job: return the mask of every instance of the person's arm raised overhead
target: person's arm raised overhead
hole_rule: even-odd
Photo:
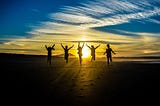
[[[100,44],[95,48],[96,50],[100,45]]]
[[[68,49],[70,49],[75,45],[73,45]]]
[[[86,44],[87,47],[91,49],[91,47]]]
[[[78,42],[78,49],[80,46],[80,42]]]
[[[54,48],[55,44],[53,44],[52,49],[55,50]]]
[[[62,48],[65,49],[63,45],[62,46],[62,42],[61,44]]]
[[[47,45],[45,45],[45,48],[48,49]]]
[[[83,43],[82,48],[83,48],[85,43]]]
[[[52,48],[54,48],[55,44],[53,44]]]

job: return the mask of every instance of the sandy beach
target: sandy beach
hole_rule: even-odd
[[[158,95],[159,97],[160,66],[160,62],[153,63],[155,62],[135,61],[131,61],[120,59],[113,58],[113,63],[108,66],[105,60],[97,58],[96,61],[91,62],[90,60],[84,59],[81,66],[79,63],[78,58],[70,58],[68,63],[66,64],[63,58],[57,57],[53,57],[51,65],[47,64],[46,60],[47,56],[37,56],[15,55],[6,55],[2,54],[4,55],[0,55],[1,70],[1,74],[3,79],[2,88],[2,96],[3,100],[8,101],[7,103],[12,102],[12,104],[18,104],[21,102],[26,103],[30,103],[34,102],[39,103],[50,103],[57,106],[61,105],[78,106],[95,106],[112,105],[119,104],[117,105],[126,104],[128,105],[133,104],[140,104],[144,105],[149,104],[159,104]]]

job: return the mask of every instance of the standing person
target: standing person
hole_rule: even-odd
[[[109,44],[107,44],[107,48],[105,53],[103,54],[106,54],[107,60],[108,65],[111,61],[112,63],[112,53],[115,54],[116,54],[112,49],[112,47],[111,49]]]
[[[91,61],[94,60],[95,60],[95,50],[101,45],[99,45],[95,47],[92,45],[91,46],[91,47],[86,44],[88,48],[89,47],[91,51],[91,58],[92,56]]]
[[[64,50],[65,54],[64,53],[64,58],[66,61],[67,64],[68,62],[69,53],[67,52],[75,45],[72,45],[69,49],[68,46],[66,46],[64,47],[61,43],[61,45]]]
[[[83,46],[84,48],[84,42],[81,48],[80,43],[79,41],[78,43],[78,49],[77,47],[79,57],[80,65],[82,62],[82,54],[83,56],[82,52]]]
[[[50,45],[48,48],[46,44],[45,47],[47,49],[48,53],[47,61],[51,66],[51,60],[52,54],[52,50],[56,50],[54,48],[55,44],[51,47]]]

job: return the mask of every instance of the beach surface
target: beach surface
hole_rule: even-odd
[[[142,59],[143,61],[136,60],[132,61],[134,59],[124,60],[126,59],[113,58],[113,62],[109,65],[106,63],[105,59],[97,58],[96,57],[96,61],[91,62],[91,61],[87,59],[83,59],[82,65],[79,64],[78,58],[69,58],[69,62],[65,63],[64,59],[60,57],[53,57],[51,66],[46,62],[47,56],[38,56],[16,55],[4,55],[0,55],[0,57],[2,82],[2,101],[9,101],[4,103],[20,104],[21,102],[26,103],[50,103],[51,105],[58,106],[64,105],[65,106],[91,106],[122,105],[126,104],[128,105],[133,104],[137,105],[142,104],[142,105],[151,104],[160,104],[159,102],[160,64],[159,60],[148,60]]]

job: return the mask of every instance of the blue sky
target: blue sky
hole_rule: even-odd
[[[70,1],[62,0],[2,0],[0,6],[0,11],[1,17],[0,24],[0,33],[1,37],[5,37],[6,35],[10,37],[10,36],[12,37],[13,35],[20,36],[27,36],[27,32],[32,30],[32,27],[30,26],[36,26],[40,24],[40,22],[45,21],[49,21],[50,19],[48,16],[48,14],[56,12],[58,12],[60,8],[66,5],[76,5],[78,1],[82,1],[80,0],[68,0]]]
[[[160,0],[96,0],[1,0],[0,9],[0,48],[0,52],[24,53],[29,54],[36,54],[35,51],[45,53],[45,52],[41,46],[45,44],[50,44],[51,42],[59,44],[60,42],[71,41],[82,41],[82,40],[90,42],[93,41],[93,43],[98,42],[103,45],[107,43],[112,43],[113,47],[119,52],[120,56],[124,54],[141,56],[146,55],[160,55],[160,50],[158,49],[160,38]],[[101,46],[100,52],[106,47]],[[32,41],[33,45],[29,47],[27,47]],[[59,50],[59,46],[57,46],[58,51]]]

